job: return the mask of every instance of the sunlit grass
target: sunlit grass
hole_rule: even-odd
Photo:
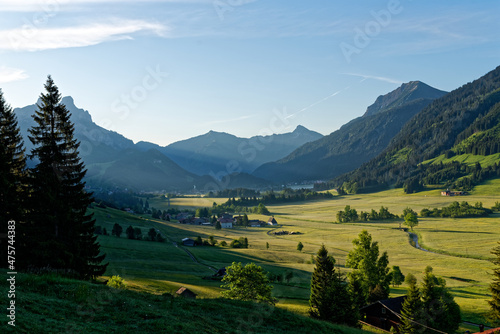
[[[219,296],[221,282],[203,279],[213,273],[208,267],[221,268],[234,262],[254,262],[273,274],[294,273],[289,283],[274,283],[273,293],[280,299],[279,306],[301,314],[307,314],[310,278],[314,266],[310,259],[324,243],[340,268],[346,273],[350,270],[344,267],[348,252],[353,248],[352,241],[365,228],[379,244],[380,250],[389,252],[390,266],[399,265],[404,274],[414,273],[420,281],[424,267],[431,265],[434,269],[434,273],[445,278],[462,310],[464,319],[476,322],[484,322],[483,316],[488,310],[488,287],[491,280],[492,263],[486,259],[491,258],[490,251],[500,239],[500,216],[476,219],[422,218],[415,230],[421,237],[423,245],[455,256],[426,252],[413,248],[409,243],[408,234],[398,229],[402,220],[381,221],[347,224],[335,224],[336,212],[349,205],[359,211],[379,210],[381,206],[388,207],[390,212],[400,215],[405,207],[410,207],[418,212],[422,209],[447,206],[454,201],[483,202],[484,207],[490,207],[499,199],[493,195],[500,192],[500,180],[491,180],[487,185],[478,187],[468,197],[441,197],[439,188],[412,195],[404,195],[401,189],[394,189],[374,194],[341,196],[332,199],[267,206],[280,225],[276,227],[223,229],[218,231],[213,227],[188,225],[151,219],[148,215],[139,216],[109,209],[95,209],[98,225],[105,226],[110,231],[114,222],[119,222],[125,228],[129,225],[142,228],[145,234],[150,227],[158,228],[169,239],[164,243],[130,240],[108,236],[99,238],[110,262],[106,275],[121,274],[130,282],[132,288],[158,294],[185,286],[198,293],[201,298],[213,298]],[[193,262],[185,252],[172,244],[186,237],[207,239],[212,235],[220,242],[247,237],[251,246],[247,249],[231,249],[227,247],[194,247],[188,249],[200,263]],[[224,202],[228,199],[200,198],[179,198],[174,202],[192,210],[199,206],[210,206],[214,202]],[[150,205],[162,209],[167,209],[165,200],[150,198]],[[272,233],[279,230],[294,231],[299,234],[277,236]],[[405,294],[405,285],[393,289],[393,296]],[[248,218],[266,220],[269,217],[250,214]],[[296,250],[299,240],[304,246],[302,253]]]

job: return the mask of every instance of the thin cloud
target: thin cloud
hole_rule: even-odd
[[[15,68],[11,68],[3,66],[1,67],[0,68],[0,84],[18,81],[20,81],[28,78],[29,76],[24,70]]]
[[[66,6],[85,5],[92,5],[116,3],[120,4],[129,3],[137,3],[137,0],[0,0],[0,11],[5,12],[24,12],[47,11],[57,11],[63,9],[62,7],[69,8]],[[200,3],[208,4],[213,2],[213,0],[142,0],[141,2],[145,4],[150,3],[179,3],[183,4]]]
[[[386,82],[396,84],[401,84],[404,82],[403,81],[391,78],[384,77],[380,76],[375,76],[367,75],[352,73],[343,73],[343,74],[351,76],[360,77],[362,78],[362,81],[364,81],[368,79],[371,79]]]
[[[82,47],[96,45],[104,42],[127,39],[133,39],[132,35],[142,32],[151,33],[165,38],[169,29],[165,25],[136,20],[110,20],[113,22],[101,23],[95,23],[86,25],[70,27],[46,28],[40,28],[28,29],[24,27],[8,30],[0,31],[0,50],[29,51],[36,51],[65,48]]]

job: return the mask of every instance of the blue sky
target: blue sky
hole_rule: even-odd
[[[361,0],[357,1],[317,0],[163,0],[138,1],[116,0],[0,0],[0,85],[8,102],[16,108],[36,102],[48,74],[52,76],[64,96],[72,95],[77,106],[89,110],[95,122],[135,141],[144,140],[164,145],[214,130],[227,132],[242,137],[292,131],[298,124],[327,135],[355,117],[361,116],[376,97],[397,88],[403,82],[420,80],[436,88],[449,91],[477,78],[500,65],[500,2],[496,0],[479,2],[461,1]]]

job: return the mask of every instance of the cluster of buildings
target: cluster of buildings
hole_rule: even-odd
[[[446,191],[442,191],[441,194],[443,196],[462,196],[467,195],[467,192],[463,191],[450,191],[448,188]]]
[[[214,224],[210,222],[209,218],[201,217],[194,217],[188,213],[180,213],[175,217],[179,223],[186,224],[196,225],[213,226]],[[237,223],[237,222],[242,220],[243,216],[239,215],[237,216],[228,213],[224,213],[223,215],[216,220],[221,224],[221,228],[233,228]],[[260,220],[248,220],[248,227],[262,227],[270,225],[273,226],[277,226],[278,224],[274,216],[269,218],[267,222]]]

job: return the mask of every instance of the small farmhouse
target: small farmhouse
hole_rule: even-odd
[[[176,294],[185,298],[196,299],[197,296],[198,295],[187,288],[183,287],[180,287],[176,292]]]
[[[186,224],[190,222],[192,216],[187,213],[179,213],[176,217],[176,218],[180,224],[181,223]]]
[[[200,217],[196,217],[192,220],[191,224],[198,225],[206,225],[208,222],[208,225],[210,225],[208,219],[206,218]]]
[[[183,240],[182,238],[182,245],[191,247],[195,246],[195,241],[192,239],[188,238],[184,238]]]
[[[233,228],[233,226],[234,220],[233,215],[225,213],[221,217],[217,219],[219,222],[221,226],[221,228]]]
[[[467,195],[467,192],[463,191],[450,191],[449,189],[445,191],[442,191],[441,194],[443,196],[462,196]]]
[[[275,218],[274,217],[273,215],[270,219],[269,217],[268,224],[270,225],[277,226],[278,224]]]
[[[248,225],[251,227],[261,227],[265,225],[266,223],[262,221],[258,220],[249,220]]]
[[[372,326],[388,331],[392,328],[397,329],[401,323],[401,315],[402,305],[404,301],[405,296],[399,296],[401,297],[392,298],[378,301],[364,307],[359,310],[364,317],[364,321]]]

